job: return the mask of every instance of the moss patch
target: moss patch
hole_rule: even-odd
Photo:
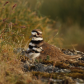
[[[73,72],[75,73],[69,73],[68,76],[69,76],[76,79],[77,78],[84,79],[84,73],[82,74],[83,73],[79,73],[75,72],[77,73]]]

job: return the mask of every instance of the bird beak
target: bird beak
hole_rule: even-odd
[[[28,38],[32,38],[34,36],[32,35]]]

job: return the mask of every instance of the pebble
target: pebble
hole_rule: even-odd
[[[78,79],[74,79],[76,80],[76,84],[84,84],[84,80],[77,78]]]
[[[68,73],[71,71],[67,69],[61,69],[57,67],[55,67],[51,65],[47,65],[40,63],[34,64],[36,65],[31,65],[27,63],[24,64],[24,69],[27,71],[29,71],[30,66],[31,67],[35,67],[31,69],[34,71],[38,71],[51,73],[53,72],[60,73],[58,72]]]
[[[82,55],[80,56],[82,57],[77,59],[82,61],[83,60],[84,62],[84,53],[83,52],[72,49],[61,49],[61,50],[63,53],[71,56],[76,55]]]
[[[31,64],[28,62],[24,63],[23,63],[22,67],[23,65],[23,69],[25,72],[29,72],[33,70],[34,71],[46,72],[50,73],[54,72],[57,73],[61,73],[59,72],[64,73],[68,73],[72,72],[68,69],[64,69],[52,66],[53,65],[48,65],[40,63],[32,64]],[[84,53],[83,52],[72,49],[62,49],[61,51],[65,54],[72,56],[75,55],[79,54],[83,57],[82,58],[78,59],[84,61]],[[65,80],[61,79],[63,80],[54,79],[50,79],[51,82],[53,82],[49,84],[64,84],[63,81]],[[14,53],[21,53],[23,56],[24,52],[24,49],[16,48],[18,49],[14,49]],[[76,80],[76,84],[84,84],[84,80],[80,79],[77,78]],[[70,64],[70,66],[68,67],[74,68],[75,66]],[[84,67],[80,66],[77,67],[84,69]],[[22,50],[22,54],[21,52]],[[46,81],[46,80],[45,79],[45,81]]]

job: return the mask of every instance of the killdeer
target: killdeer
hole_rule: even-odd
[[[30,41],[28,49],[26,51],[26,56],[30,59],[34,60],[38,57],[44,59],[48,56],[50,57],[50,60],[52,60],[56,62],[58,61],[62,61],[69,60],[73,61],[79,58],[81,58],[81,56],[80,55],[76,55],[72,56],[64,54],[60,49],[53,45],[51,45],[46,42],[45,43],[42,37],[42,31],[38,29],[34,29],[33,31],[32,29],[31,36],[32,40]]]

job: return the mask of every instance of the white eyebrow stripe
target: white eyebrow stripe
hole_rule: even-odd
[[[36,35],[38,33],[34,32],[31,32],[32,35]]]
[[[31,41],[29,44],[29,45],[34,46],[35,46],[35,43],[34,45]]]
[[[34,37],[31,39],[35,41],[43,40],[43,38],[39,37],[40,38]]]
[[[41,31],[37,31],[41,34],[43,33]]]

